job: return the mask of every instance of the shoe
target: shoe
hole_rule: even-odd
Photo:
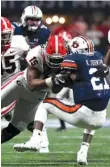
[[[57,132],[61,132],[66,131],[66,128],[64,127],[60,127],[56,129]]]
[[[25,143],[23,143],[15,144],[13,148],[17,151],[20,152],[29,151],[27,150],[34,151],[40,151],[41,143],[40,136],[37,137],[37,139],[36,141],[36,137],[34,137],[32,136],[29,141],[28,141]]]
[[[17,151],[19,152],[30,151],[37,151],[41,153],[49,153],[48,142],[49,141],[44,141],[38,140],[38,136],[36,140],[36,137],[31,137],[31,139],[27,142],[25,143],[15,144],[13,148]]]
[[[87,151],[83,150],[79,150],[77,154],[77,163],[81,165],[87,165],[88,164],[87,159]]]
[[[42,153],[49,153],[49,148],[48,147],[49,143],[48,140],[42,140],[41,142],[41,146],[39,152]]]

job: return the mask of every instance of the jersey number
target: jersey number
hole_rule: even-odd
[[[9,56],[5,57],[2,59],[2,66],[1,66],[3,71],[5,71],[10,74],[14,72],[16,68],[16,65],[14,60],[14,56],[10,56],[8,57]]]
[[[94,90],[98,90],[109,89],[109,86],[105,78],[103,80],[103,85],[100,78],[93,77],[91,78],[91,82],[93,89]],[[89,71],[89,73],[90,75],[97,71],[97,69],[95,68],[91,68]]]
[[[29,60],[31,65],[32,66],[36,66],[38,63],[38,59],[37,61],[36,57],[33,57],[33,58]]]

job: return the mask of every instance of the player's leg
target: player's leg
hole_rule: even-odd
[[[14,145],[14,149],[17,151],[22,151],[20,152],[28,150],[36,151],[45,152],[49,152],[48,148],[48,144],[49,144],[47,135],[45,127],[43,128],[44,125],[47,119],[47,112],[43,105],[42,106],[42,102],[39,106],[37,111],[35,115],[34,128],[32,136],[29,141],[28,141],[24,143]]]
[[[86,107],[83,111],[84,114],[85,112],[85,115],[86,116],[82,115],[82,121],[84,118],[84,122],[87,123],[87,127],[89,127],[89,129],[84,129],[83,138],[80,149],[77,154],[77,163],[83,165],[87,164],[87,159],[89,147],[95,133],[95,129],[97,129],[103,126],[104,123],[106,119],[106,110],[101,111],[97,111],[97,112],[91,110],[87,108]],[[94,130],[91,129],[93,128]]]
[[[3,85],[2,84],[1,91],[1,108],[7,107],[9,105],[17,99],[18,99],[19,85],[18,87],[17,81],[21,80],[23,73],[19,73],[15,75],[8,81]]]
[[[87,157],[89,146],[95,133],[95,130],[84,129],[83,138],[80,148],[80,149],[77,154],[77,163],[81,165],[83,165],[87,164]]]
[[[30,123],[34,118],[35,112],[31,110],[33,109],[31,108],[34,108],[35,104],[31,104],[31,106],[29,102],[22,99],[20,99],[18,100],[17,101],[14,111],[12,119],[8,126],[9,127],[7,127],[2,130],[1,141],[3,143],[11,139],[17,135],[22,131],[24,130],[28,123]]]

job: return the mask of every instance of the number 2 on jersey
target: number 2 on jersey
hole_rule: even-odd
[[[109,86],[105,78],[103,78],[103,84],[100,78],[97,78],[93,76],[91,79],[91,83],[93,88],[93,90],[98,90],[109,89]],[[89,71],[89,73],[90,75],[97,71],[97,69],[95,68],[91,68]]]

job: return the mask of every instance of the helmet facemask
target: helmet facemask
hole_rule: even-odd
[[[12,37],[13,33],[13,32],[9,30],[10,31],[7,31],[1,32],[1,44],[2,46],[9,45],[11,42]]]
[[[28,31],[33,31],[33,32],[37,30],[41,23],[41,18],[34,18],[28,17],[25,19],[26,25],[28,27]]]
[[[51,55],[46,55],[46,57],[45,57],[47,65],[51,68],[59,68],[60,67],[60,63],[62,63],[63,59],[64,58],[60,55],[52,54],[54,55],[49,56]]]

